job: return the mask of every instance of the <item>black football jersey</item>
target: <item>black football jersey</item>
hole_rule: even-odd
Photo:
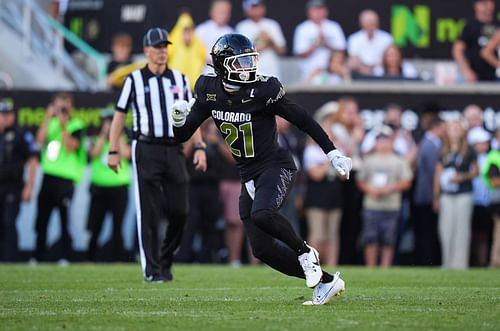
[[[269,167],[276,167],[296,169],[294,162],[289,151],[279,146],[277,139],[277,133],[275,117],[277,115],[286,119],[310,135],[323,149],[326,153],[334,149],[333,144],[322,129],[308,114],[305,110],[288,100],[285,96],[284,88],[276,77],[259,76],[256,82],[243,85],[236,93],[229,93],[224,89],[221,78],[215,76],[200,76],[195,87],[195,95],[196,101],[192,108],[184,126],[180,128],[174,128],[174,135],[178,140],[183,141],[187,140],[201,123],[211,115],[231,151],[239,169],[243,182],[256,177],[265,169]]]

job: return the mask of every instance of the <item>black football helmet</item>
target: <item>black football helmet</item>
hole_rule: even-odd
[[[251,83],[257,81],[257,74],[256,76],[258,55],[251,41],[245,35],[234,33],[221,36],[216,42],[212,48],[211,54],[215,73],[227,83]]]

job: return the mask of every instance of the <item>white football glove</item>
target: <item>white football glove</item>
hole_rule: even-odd
[[[188,102],[184,100],[179,100],[174,103],[172,107],[172,117],[173,123],[172,121],[173,126],[177,127],[181,127],[185,124],[186,120],[186,118],[188,115],[192,107],[196,100],[193,98]]]
[[[341,175],[346,176],[346,179],[349,179],[349,174],[352,168],[352,162],[351,158],[344,156],[339,150],[335,149],[335,150],[329,152],[327,155],[333,166],[339,173]]]

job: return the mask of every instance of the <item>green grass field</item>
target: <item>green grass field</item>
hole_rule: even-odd
[[[500,330],[500,270],[475,269],[467,271],[447,271],[434,268],[394,268],[387,270],[356,267],[338,267],[346,284],[346,291],[326,306],[302,306],[302,302],[310,299],[313,290],[306,288],[304,281],[284,276],[264,266],[235,269],[223,266],[203,266],[175,265],[173,282],[161,284],[143,284],[139,265],[130,264],[73,264],[65,269],[51,264],[34,266],[2,264],[0,268],[0,330],[256,330],[323,330],[340,329],[363,330],[409,329],[418,330]]]

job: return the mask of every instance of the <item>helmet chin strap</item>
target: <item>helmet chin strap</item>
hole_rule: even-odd
[[[223,83],[224,88],[227,92],[232,93],[238,92],[241,88],[241,86],[228,83],[223,81],[222,83]]]

